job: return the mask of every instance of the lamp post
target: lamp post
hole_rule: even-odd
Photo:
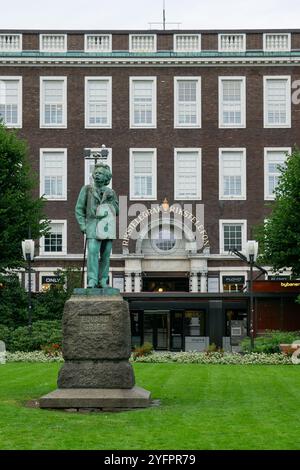
[[[31,335],[32,321],[32,312],[31,291],[31,262],[33,261],[34,257],[34,247],[35,245],[33,240],[32,239],[28,239],[23,241],[22,242],[22,247],[23,255],[24,259],[28,262],[28,320],[29,332]]]
[[[250,265],[250,281],[249,285],[250,295],[250,332],[251,348],[251,352],[254,348],[254,308],[253,285],[253,266],[256,261],[258,253],[258,242],[253,240],[249,240],[246,245],[246,256],[247,260]]]

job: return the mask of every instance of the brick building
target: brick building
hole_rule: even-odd
[[[119,238],[114,244],[110,273],[112,285],[120,288],[131,305],[133,342],[152,341],[157,349],[193,349],[213,341],[224,345],[230,334],[231,322],[238,322],[246,331],[248,314],[247,265],[228,251],[232,246],[242,251],[247,240],[253,238],[253,228],[268,215],[267,201],[272,201],[280,164],[294,145],[299,144],[300,104],[292,102],[293,84],[300,79],[300,30],[233,31],[10,31],[0,31],[0,114],[8,127],[19,128],[20,135],[29,141],[32,168],[39,174],[40,186],[36,192],[47,197],[47,213],[52,222],[51,234],[41,240],[36,255],[33,288],[39,290],[54,282],[57,268],[82,266],[83,239],[74,216],[74,208],[80,187],[89,183],[92,164],[84,159],[84,150],[99,151],[104,143],[109,150],[108,160],[113,170],[113,188],[122,197],[121,208],[128,218],[120,223]],[[300,328],[299,309],[290,299],[297,294],[278,290],[273,296],[272,315],[263,316],[266,309],[264,293],[257,293],[255,327],[258,332],[267,328]],[[195,224],[181,226],[174,220],[167,224],[159,217],[140,224],[137,239],[129,236],[128,245],[123,241],[127,226],[147,209],[160,206],[166,213],[175,203],[202,219],[209,241],[202,249],[195,248]]]

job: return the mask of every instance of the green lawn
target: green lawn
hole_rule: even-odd
[[[28,400],[37,398],[56,388],[57,374],[60,364],[44,364],[15,363],[0,366],[0,449],[198,449],[300,449],[300,366],[245,366],[181,364],[136,364],[135,369],[137,384],[152,391],[153,399],[161,399],[161,406],[143,410],[118,413],[95,413],[87,414],[31,409],[23,405]]]

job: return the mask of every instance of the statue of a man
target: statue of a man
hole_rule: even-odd
[[[83,186],[79,194],[75,210],[75,215],[82,232],[86,234],[87,240],[88,255],[87,260],[87,288],[101,287],[104,288],[108,285],[110,258],[112,247],[112,240],[116,238],[116,217],[119,212],[119,207],[116,192],[107,187],[112,177],[109,166],[103,163],[95,164],[93,175],[93,184]],[[99,252],[100,254],[100,267],[99,264]]]

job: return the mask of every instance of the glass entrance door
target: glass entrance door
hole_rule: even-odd
[[[144,343],[148,342],[152,344],[155,350],[167,350],[169,347],[169,311],[144,311]]]

